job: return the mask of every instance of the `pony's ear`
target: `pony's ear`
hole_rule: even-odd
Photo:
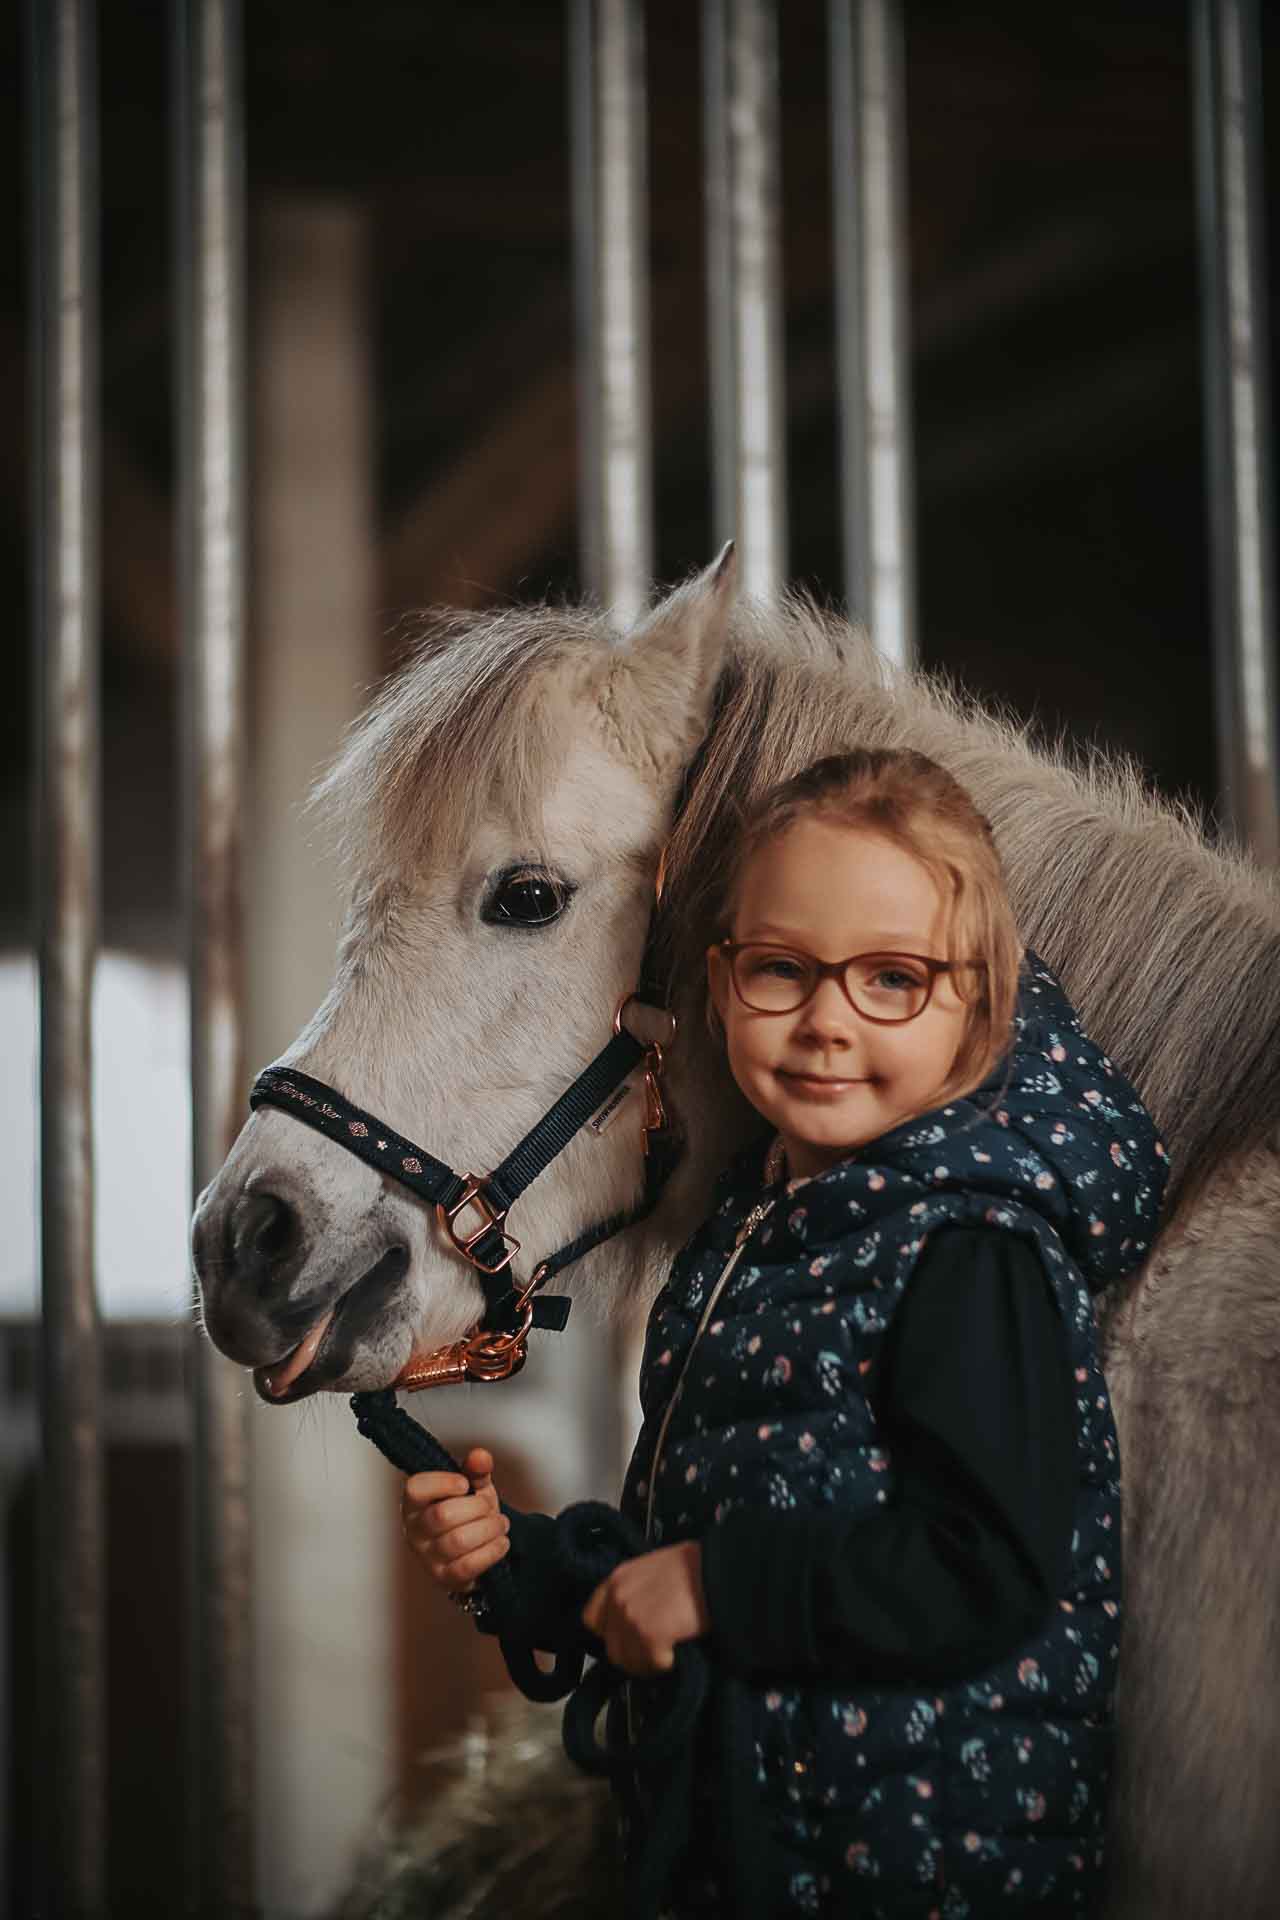
[[[621,649],[618,665],[631,682],[646,756],[663,761],[686,755],[701,737],[709,721],[712,693],[723,657],[730,611],[737,593],[738,569],[735,542],[729,541],[712,564],[658,603],[634,628]]]

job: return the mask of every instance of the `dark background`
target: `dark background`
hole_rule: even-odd
[[[1163,789],[1212,807],[1215,791],[1188,22],[1180,4],[973,7],[908,0],[906,28],[912,366],[922,653],[1041,722],[1131,749]],[[391,659],[398,615],[417,603],[577,591],[575,422],[565,15],[557,3],[250,0],[245,9],[249,209],[278,188],[359,196],[372,217],[379,616]],[[172,322],[168,9],[142,4],[100,9],[104,569],[104,932],[108,941],[177,921]],[[658,574],[671,580],[710,557],[698,13],[690,0],[659,0],[648,9]],[[793,576],[838,599],[843,585],[838,547],[824,5],[789,0],[780,8],[790,517]],[[27,136],[22,8],[0,9],[0,129],[9,214],[0,316],[0,392],[8,440],[0,498],[0,577],[11,619],[0,727],[0,796],[6,827],[0,882],[0,941],[22,943],[30,930],[29,369],[25,354]],[[1263,7],[1265,96],[1274,109],[1280,38],[1275,9]],[[1269,258],[1278,259],[1273,191]]]

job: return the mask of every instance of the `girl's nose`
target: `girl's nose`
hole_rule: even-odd
[[[825,1039],[850,1038],[858,1025],[856,1014],[837,980],[829,977],[820,982],[812,997],[801,1011],[800,1022],[801,1031],[808,1031]]]

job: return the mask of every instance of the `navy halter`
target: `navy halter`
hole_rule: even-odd
[[[524,1363],[523,1336],[531,1326],[563,1331],[571,1303],[567,1297],[541,1294],[546,1281],[601,1242],[651,1213],[683,1152],[683,1137],[665,1110],[660,1089],[661,1045],[646,1046],[620,1025],[623,1007],[632,999],[666,1011],[666,993],[657,971],[658,913],[664,882],[665,849],[660,857],[637,987],[618,1003],[614,1035],[534,1127],[488,1175],[464,1175],[351,1102],[337,1090],[290,1066],[271,1066],[258,1075],[250,1094],[250,1107],[270,1105],[293,1115],[435,1207],[453,1244],[477,1274],[486,1300],[483,1318],[469,1340],[435,1355],[420,1378],[402,1377],[396,1384],[408,1387],[467,1379],[503,1379]],[[539,1262],[528,1282],[512,1284],[511,1261],[520,1244],[503,1224],[514,1201],[643,1060],[644,1064],[644,1192],[636,1207],[607,1216]],[[705,758],[729,689],[730,674],[722,671],[715,686],[708,729],[681,774],[671,825],[677,825]],[[482,1225],[470,1233],[460,1232],[456,1220],[468,1205],[480,1214]],[[378,1396],[357,1394],[352,1401],[359,1419]]]
[[[268,1067],[257,1077],[250,1095],[250,1107],[270,1105],[288,1112],[439,1209],[453,1243],[477,1272],[485,1297],[484,1330],[513,1332],[529,1290],[512,1285],[511,1261],[520,1244],[502,1224],[515,1200],[643,1059],[650,1063],[653,1052],[622,1027],[528,1134],[487,1177],[465,1176],[348,1100],[335,1089],[292,1067]],[[645,1128],[645,1193],[637,1207],[608,1216],[538,1263],[533,1284],[538,1290],[556,1273],[596,1245],[651,1212],[681,1155],[683,1143],[676,1127],[656,1124]],[[541,1295],[529,1300],[532,1326],[563,1331],[571,1303],[567,1297]],[[467,1205],[474,1205],[485,1224],[467,1237],[453,1224]],[[656,1078],[656,1062],[646,1067],[651,1086]]]

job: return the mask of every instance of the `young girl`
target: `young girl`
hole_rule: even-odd
[[[588,1596],[581,1617],[633,1683],[633,1731],[682,1640],[700,1639],[736,1702],[728,1753],[700,1744],[689,1843],[667,1895],[674,1912],[926,1916],[1094,1912],[1100,1897],[1120,1622],[1120,1494],[1116,1432],[1097,1356],[1091,1291],[1136,1267],[1150,1244],[1167,1166],[1136,1093],[1086,1036],[1049,971],[1020,948],[989,826],[946,770],[912,752],[858,751],[822,760],[770,793],[749,818],[724,883],[721,923],[707,952],[709,1013],[740,1089],[770,1126],[721,1176],[710,1216],[678,1256],[650,1317],[640,1385],[644,1420],[620,1502],[651,1543]],[[405,1484],[407,1534],[439,1585],[456,1597],[509,1550],[486,1451],[474,1449],[461,1478],[423,1473]],[[747,1819],[724,1782],[745,1763],[755,1798]],[[629,1844],[643,1844],[643,1802],[630,1808]]]

